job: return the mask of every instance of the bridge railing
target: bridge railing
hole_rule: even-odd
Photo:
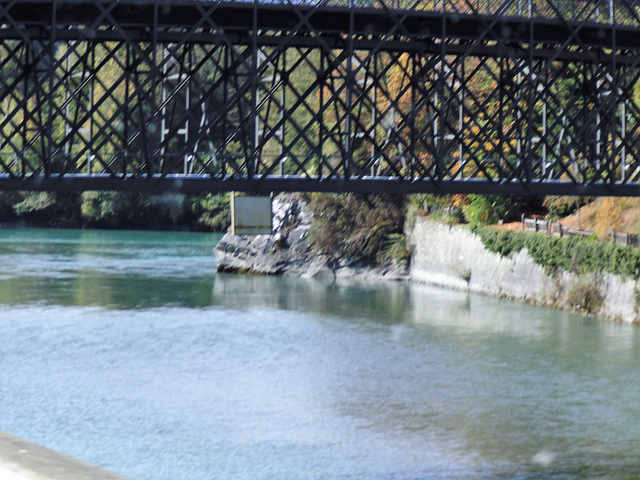
[[[640,25],[640,0],[429,0],[425,1],[407,0],[302,0],[298,1],[286,0],[258,0],[263,4],[291,4],[303,6],[351,8],[360,9],[383,9],[388,10],[392,13],[396,11],[419,11],[471,15],[516,17],[538,19],[542,18],[567,20],[579,22],[585,21],[599,23],[627,25]]]
[[[640,235],[631,233],[617,232],[613,230],[609,230],[609,236],[611,240],[614,244],[633,247],[640,248]]]
[[[523,215],[521,220],[523,230],[531,232],[543,233],[561,237],[589,237],[595,234],[591,231],[584,231],[569,227],[557,221],[547,220],[536,218],[528,218]],[[609,230],[608,235],[610,241],[617,245],[628,246],[636,248],[640,248],[640,235],[631,233],[622,232],[618,232],[614,230]]]

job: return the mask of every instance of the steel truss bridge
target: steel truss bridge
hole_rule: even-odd
[[[239,191],[314,191],[609,195],[640,195],[640,4],[635,0],[305,0],[246,1],[118,0],[0,0],[0,190],[40,190]]]

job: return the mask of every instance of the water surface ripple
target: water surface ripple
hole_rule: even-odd
[[[640,479],[640,329],[424,285],[338,283],[296,279],[216,274],[212,249],[219,237],[203,234],[0,229],[0,429],[105,467],[136,480],[285,479],[405,480],[432,479]]]

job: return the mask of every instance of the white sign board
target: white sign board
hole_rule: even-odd
[[[242,196],[236,197],[235,194],[232,198],[232,235],[249,235],[272,234],[272,208],[271,197],[258,197]]]

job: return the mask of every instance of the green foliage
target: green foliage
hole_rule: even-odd
[[[640,249],[632,248],[599,241],[593,238],[582,238],[578,237],[562,238],[539,234],[534,234],[497,230],[482,226],[478,226],[473,229],[481,238],[486,248],[503,256],[509,256],[521,250],[525,247],[535,262],[544,267],[550,274],[559,270],[564,270],[581,274],[594,272],[599,273],[606,272],[636,278],[640,278]]]
[[[313,213],[313,219],[310,235],[313,248],[335,258],[344,258],[383,262],[386,256],[386,250],[389,245],[389,236],[393,234],[401,234],[404,223],[404,207],[402,197],[390,195],[373,195],[366,197],[350,194],[335,195],[331,194],[312,194],[309,205]],[[391,237],[397,245],[399,237]]]
[[[18,216],[31,213],[44,211],[51,208],[55,203],[55,194],[47,192],[31,192],[33,193],[26,194],[20,202],[14,204],[13,209]]]
[[[525,247],[526,236],[523,234],[483,227],[477,224],[472,227],[472,231],[480,236],[485,247],[489,250],[505,257],[509,257],[513,254],[518,252]]]
[[[201,224],[205,225],[214,231],[219,232],[227,231],[231,221],[230,204],[230,194],[208,194],[203,197],[199,197],[195,206],[194,204],[194,210],[197,215],[197,221]]]
[[[428,215],[434,220],[449,224],[455,224],[464,223],[465,221],[462,211],[463,207],[469,203],[467,195],[446,195],[424,194],[415,194],[408,197],[411,210],[419,213],[422,215]]]
[[[596,283],[587,279],[581,279],[572,285],[567,295],[567,303],[573,308],[578,311],[586,313],[594,313],[600,310],[604,299],[603,295],[599,290]]]
[[[565,217],[572,214],[577,210],[579,203],[579,197],[571,196],[546,196],[543,205],[548,209],[548,217],[555,220]]]
[[[408,265],[411,257],[411,253],[407,247],[407,240],[405,235],[401,233],[393,233],[388,235],[384,245],[384,256],[389,259],[399,264]]]
[[[471,224],[494,224],[500,221],[509,221],[517,219],[519,212],[518,206],[510,197],[495,195],[478,195],[472,194],[468,196],[470,201],[469,205],[463,206],[463,213],[467,222]]]
[[[120,192],[91,192],[83,192],[81,209],[82,215],[87,225],[104,228],[141,228],[146,229],[173,228],[183,225],[200,225],[216,231],[225,231],[230,222],[230,215],[228,198],[224,195],[211,195],[187,196],[180,194],[168,194],[152,196],[140,193]]]
[[[452,195],[419,194],[413,194],[408,197],[410,203],[423,213],[430,213],[432,210],[447,207],[454,203],[454,196]]]
[[[151,213],[151,203],[148,196],[143,194],[126,192],[110,192],[88,191],[82,193],[82,197],[81,212],[83,217],[89,225],[107,228],[114,228],[118,227],[131,228],[141,227],[146,225],[147,219]]]
[[[636,286],[634,290],[635,308],[637,312],[640,308],[640,290],[636,284]]]
[[[78,224],[80,220],[79,211],[79,195],[75,193],[64,193],[60,192],[56,193],[44,192],[20,192],[17,194],[5,198],[10,201],[13,217],[9,214],[7,218],[12,219],[19,218],[25,220],[37,225],[57,227],[65,227],[74,226]],[[5,204],[5,214],[7,208],[10,204]]]
[[[16,222],[21,221],[30,225],[78,228],[82,227],[152,229],[172,229],[181,228],[225,231],[230,223],[229,196],[224,194],[214,195],[188,195],[168,193],[158,195],[124,192],[108,192],[88,191],[81,194],[73,193],[27,192],[0,192],[0,221]]]

